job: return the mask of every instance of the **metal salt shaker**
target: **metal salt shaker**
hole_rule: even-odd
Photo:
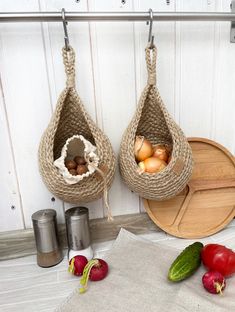
[[[65,213],[66,228],[68,245],[68,254],[69,262],[75,255],[81,255],[85,256],[89,260],[93,258],[93,252],[91,246],[91,242],[89,224],[89,212],[86,207],[78,206],[80,207],[75,207],[68,209]]]
[[[52,209],[47,209],[43,210],[40,210],[34,213],[32,216],[33,225],[37,251],[37,262],[39,266],[44,267],[48,267],[53,266],[59,263],[63,259],[63,255],[59,245],[58,239],[57,228],[56,215],[56,211]]]

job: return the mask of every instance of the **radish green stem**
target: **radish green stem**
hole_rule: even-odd
[[[75,269],[74,262],[75,262],[75,258],[74,257],[71,261],[70,266],[69,264],[68,272],[72,273],[73,274]]]
[[[92,267],[100,263],[99,262],[97,259],[92,259],[94,260],[90,260],[86,265],[83,271],[82,279],[81,277],[80,283],[83,287],[82,286],[79,290],[80,293],[84,293],[87,289],[87,285],[91,269],[92,269]]]

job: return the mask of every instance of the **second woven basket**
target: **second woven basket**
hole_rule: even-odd
[[[148,82],[141,95],[135,115],[130,123],[123,136],[120,149],[119,162],[121,175],[128,187],[133,191],[139,194],[143,198],[155,200],[163,200],[173,197],[183,190],[189,180],[192,173],[193,164],[192,153],[191,149],[183,132],[169,114],[162,100],[156,85],[156,56],[157,54],[156,47],[151,48],[148,46],[145,50],[148,75]],[[153,145],[158,144],[166,144],[172,146],[171,160],[164,170],[155,174],[145,173],[139,174],[138,167],[134,154],[134,149],[135,139],[137,135],[143,136],[150,141]]]

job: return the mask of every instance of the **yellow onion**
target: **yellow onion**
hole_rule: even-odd
[[[139,173],[147,172],[148,173],[157,173],[161,171],[167,166],[166,162],[158,158],[154,157],[150,157],[146,159],[145,160],[138,163],[139,169]]]
[[[152,144],[146,139],[145,140],[144,136],[136,136],[136,138],[134,148],[134,154],[137,161],[142,161],[146,159],[151,156],[152,156],[153,152]]]
[[[153,147],[153,155],[151,156],[156,157],[166,162],[168,162],[168,158],[170,153],[169,149],[170,148],[166,146],[161,144],[157,144],[157,145]]]

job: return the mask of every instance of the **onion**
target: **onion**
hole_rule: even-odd
[[[134,148],[134,154],[137,161],[142,161],[146,159],[151,156],[152,156],[153,152],[152,144],[146,139],[145,140],[144,136],[136,136],[136,138]]]
[[[138,163],[139,168],[139,173],[147,172],[148,173],[157,173],[161,171],[167,166],[166,162],[158,158],[154,157],[149,157],[143,161]]]
[[[159,144],[153,147],[153,155],[151,156],[156,157],[166,162],[168,162],[169,153],[169,149],[168,147],[164,145]]]

